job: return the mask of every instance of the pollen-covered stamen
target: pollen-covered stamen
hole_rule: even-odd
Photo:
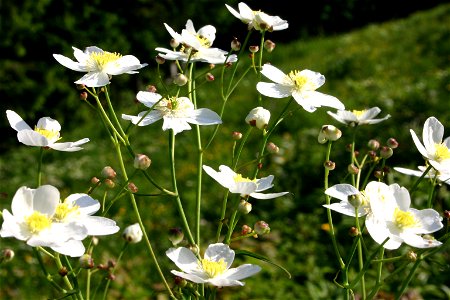
[[[42,128],[37,128],[39,127],[35,126],[34,131],[35,131],[40,134],[47,138],[49,140],[55,141],[61,138],[59,136],[59,131],[55,130],[50,130]]]
[[[352,110],[352,113],[358,118],[359,118],[368,110]]]
[[[51,220],[48,216],[37,211],[36,211],[32,213],[32,214],[25,218],[25,222],[28,227],[29,231],[34,234],[39,232],[51,226],[52,221]]]
[[[450,151],[448,147],[445,144],[441,143],[439,144],[435,144],[435,160],[439,162],[444,161],[442,160],[450,159]]]
[[[122,57],[122,55],[114,52],[115,53],[108,52],[104,51],[106,52],[94,52],[90,54],[90,59],[88,64],[88,71],[92,71],[101,70],[108,64],[116,61]]]
[[[315,90],[316,88],[313,83],[302,71],[294,70],[287,75],[287,84],[291,84],[294,83],[295,87],[296,90],[300,91]]]
[[[236,174],[233,179],[234,179],[235,182],[256,182],[256,180],[253,180],[246,177],[244,177],[240,174]]]
[[[78,205],[73,205],[69,203],[63,202],[64,203],[59,203],[56,208],[55,215],[54,213],[53,219],[57,222],[63,222],[66,218],[70,216],[75,217],[80,214],[79,207]]]
[[[400,229],[407,228],[416,227],[418,222],[417,221],[412,213],[403,211],[398,208],[395,208],[394,215],[394,221],[398,228],[402,228]]]
[[[222,274],[226,271],[226,269],[227,265],[223,258],[218,261],[211,261],[207,259],[201,259],[199,262],[200,266],[207,275],[211,278],[213,278]]]
[[[210,40],[205,37],[201,35],[197,35],[196,37],[199,42],[200,42],[203,47],[208,48],[211,46]]]

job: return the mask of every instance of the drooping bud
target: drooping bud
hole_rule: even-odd
[[[158,54],[155,58],[155,60],[157,63],[157,64],[161,65],[165,63],[165,58],[164,58]]]
[[[3,249],[0,254],[0,265],[3,262],[7,262],[11,261],[14,257],[15,254],[13,250],[8,248],[4,249]]]
[[[138,188],[137,187],[133,182],[129,182],[128,185],[128,190],[132,193],[136,193],[138,192]]]
[[[355,237],[359,235],[359,231],[356,227],[352,226],[349,230],[349,234],[351,237]]]
[[[322,144],[323,144],[329,141],[335,141],[339,139],[342,135],[342,132],[336,127],[332,125],[323,125],[319,133],[318,138],[318,142]]]
[[[242,137],[242,133],[235,131],[232,133],[232,136],[233,140],[240,140]]]
[[[406,255],[407,259],[411,261],[411,262],[415,262],[417,259],[417,253],[413,252],[415,251],[409,250]]]
[[[370,149],[373,150],[378,150],[380,146],[380,142],[378,140],[372,139],[370,140],[369,140],[368,144],[367,144]]]
[[[108,178],[104,180],[105,185],[109,188],[111,188],[111,189],[115,187],[115,185],[114,181]]]
[[[250,226],[246,225],[243,225],[241,231],[241,235],[245,235],[249,234],[253,232],[253,230]]]
[[[179,244],[183,239],[184,238],[184,234],[181,228],[175,227],[177,228],[173,228],[169,229],[169,235],[168,237],[171,242],[172,242],[173,246],[175,246]]]
[[[385,159],[386,159],[390,158],[393,154],[393,149],[387,146],[383,146],[382,148],[381,146],[380,152],[380,156]]]
[[[324,167],[329,170],[330,170],[330,171],[335,169],[335,162],[329,160],[324,162]]]
[[[177,276],[175,276],[174,281],[175,285],[179,286],[180,288],[184,288],[187,284],[188,283],[187,280],[181,277]]]
[[[353,195],[349,195],[348,197],[348,201],[352,206],[356,208],[361,206],[363,204],[364,200],[362,195],[360,194],[355,194]]]
[[[259,221],[254,224],[254,230],[256,234],[260,235],[264,235],[270,233],[270,228],[268,224],[264,221]]]
[[[146,170],[151,164],[151,160],[147,155],[141,154],[136,154],[135,156],[134,163],[134,167],[137,169]]]
[[[241,199],[238,207],[239,211],[243,214],[249,214],[252,209],[252,204],[247,201],[243,199]]]
[[[264,48],[265,48],[267,52],[271,53],[274,49],[276,45],[273,41],[269,40],[266,40],[264,43]]]
[[[246,123],[250,125],[255,127],[255,126],[259,129],[265,129],[267,126],[269,122],[271,116],[270,111],[267,110],[262,107],[257,107],[253,109],[249,112],[249,113],[245,119]]]
[[[63,266],[58,270],[58,274],[62,277],[63,277],[67,276],[68,272],[68,271],[67,267]]]
[[[79,258],[80,267],[84,269],[92,269],[94,266],[94,261],[90,254],[86,254],[88,253],[84,254]]]
[[[129,243],[137,243],[141,241],[143,236],[143,233],[139,224],[137,223],[134,224],[129,226],[125,228],[122,234],[122,237]]]
[[[445,219],[450,220],[450,211],[449,210],[445,210],[443,214],[444,218],[447,218]]]
[[[174,80],[173,80],[175,84],[179,86],[184,86],[188,81],[188,77],[187,79],[186,75],[179,73],[177,73],[174,78]]]
[[[100,181],[100,179],[96,177],[92,177],[90,181],[92,184],[98,184]]]
[[[387,146],[393,149],[397,148],[399,144],[398,143],[396,139],[394,138],[389,138],[387,141]]]
[[[379,179],[382,179],[384,176],[384,172],[382,170],[378,169],[379,170],[375,170],[373,174],[374,176],[375,177]]]
[[[179,42],[172,38],[170,41],[170,46],[173,48],[177,48],[179,46]]]
[[[266,147],[268,152],[274,154],[278,153],[280,149],[279,148],[279,147],[272,142],[269,142]]]
[[[249,46],[249,51],[252,53],[257,53],[259,50],[259,46],[255,45],[251,45],[253,46]]]
[[[241,47],[241,43],[239,41],[236,37],[234,37],[231,43],[231,49],[234,51],[239,51]]]
[[[116,173],[114,169],[112,168],[113,167],[107,166],[103,168],[101,174],[103,178],[115,179],[114,178],[116,177]]]
[[[195,254],[198,254],[199,253],[199,249],[198,245],[194,244],[196,245],[189,245],[189,249]]]
[[[347,169],[349,173],[355,175],[359,173],[359,168],[353,164],[349,164]]]
[[[158,92],[157,91],[157,90],[156,86],[152,85],[147,85],[146,87],[146,91],[154,93]]]
[[[79,95],[80,96],[80,100],[87,100],[88,96],[88,93],[86,91],[82,91]]]
[[[214,75],[210,73],[207,73],[205,76],[207,81],[210,82],[214,81],[215,79]]]

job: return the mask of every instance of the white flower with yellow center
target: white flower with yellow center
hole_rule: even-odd
[[[230,268],[234,260],[235,252],[227,245],[222,243],[210,244],[205,252],[203,259],[198,259],[190,249],[184,247],[172,248],[166,251],[166,255],[172,260],[181,271],[172,270],[171,273],[195,283],[202,284],[208,283],[218,287],[231,286],[242,286],[246,283],[239,281],[255,274],[261,270],[260,266],[249,264],[244,264],[236,268]]]
[[[434,239],[428,237],[426,238],[422,236],[438,231],[443,227],[442,220],[438,212],[433,209],[428,209],[418,210],[410,207],[411,202],[409,192],[404,187],[400,187],[397,183],[389,186],[395,199],[387,199],[380,197],[375,197],[370,199],[371,210],[366,219],[365,224],[371,237],[379,244],[383,243],[387,239],[388,239],[383,248],[390,249],[396,249],[400,247],[403,242],[413,247],[420,248],[426,248],[440,246],[442,243]]]
[[[237,193],[243,196],[249,196],[258,199],[270,199],[279,197],[288,194],[288,192],[272,193],[260,193],[273,187],[272,182],[275,176],[271,175],[258,179],[251,179],[243,177],[242,175],[235,172],[227,166],[223,165],[219,166],[219,173],[207,165],[203,165],[203,170],[221,185],[226,188],[232,193]]]
[[[226,62],[233,62],[237,61],[237,56],[233,54],[227,58],[228,53],[226,51],[216,48],[211,47],[215,39],[216,28],[211,25],[204,26],[197,31],[195,29],[192,21],[188,20],[186,24],[186,28],[182,30],[181,34],[177,33],[168,25],[165,22],[164,25],[169,33],[176,42],[180,44],[180,48],[176,51],[159,47],[154,50],[162,53],[158,54],[165,59],[170,60],[177,60],[193,62],[197,61],[215,64],[222,64]]]
[[[328,111],[327,113],[339,122],[350,126],[354,126],[368,124],[374,124],[379,123],[391,117],[389,114],[382,118],[375,118],[381,111],[381,109],[377,107],[373,107],[369,109],[359,110],[346,111],[348,110],[339,110],[335,113]]]
[[[56,188],[50,185],[44,185],[36,189],[31,189],[26,187],[22,187],[18,189],[13,198],[11,206],[12,215],[7,209],[3,209],[3,223],[0,232],[0,237],[14,237],[19,240],[26,241],[27,244],[33,247],[49,247],[60,253],[71,256],[81,256],[84,252],[84,247],[79,241],[85,238],[88,233],[87,229],[83,225],[76,223],[62,223],[53,221],[60,201],[60,193]]]
[[[193,104],[188,97],[174,97],[167,99],[156,93],[143,91],[139,91],[136,97],[138,101],[152,109],[149,111],[142,111],[136,116],[122,114],[122,118],[140,126],[145,126],[153,123],[163,118],[163,130],[173,129],[174,134],[191,129],[189,123],[199,125],[208,125],[221,124],[222,122],[220,116],[212,110],[205,108],[195,109]]]
[[[140,62],[135,56],[131,55],[122,56],[121,54],[104,51],[96,46],[91,46],[86,48],[84,52],[82,50],[72,47],[74,50],[74,56],[77,61],[74,61],[69,58],[59,54],[53,54],[53,57],[62,65],[72,70],[80,72],[86,72],[88,73],[74,83],[79,84],[83,84],[89,87],[98,87],[105,86],[110,83],[110,77],[114,75],[118,75],[126,73],[129,74],[139,73],[135,71],[148,65],[146,63],[142,64]]]
[[[8,109],[6,112],[8,120],[12,128],[17,131],[18,141],[28,146],[48,147],[56,150],[70,152],[82,150],[82,148],[78,146],[88,143],[89,139],[85,138],[75,142],[70,142],[58,143],[57,141],[61,139],[60,134],[61,126],[58,121],[48,117],[40,118],[34,130],[15,112]]]
[[[343,103],[335,97],[314,91],[325,83],[325,78],[322,74],[308,70],[296,71],[292,71],[288,74],[286,74],[279,69],[269,64],[264,64],[260,73],[275,83],[259,82],[256,87],[258,91],[263,95],[274,98],[283,98],[292,96],[296,102],[309,112],[314,112],[318,107],[325,106],[332,107],[341,110],[345,108]]]
[[[261,31],[276,31],[283,30],[288,28],[288,22],[284,20],[277,16],[271,16],[261,11],[254,11],[246,4],[241,1],[238,5],[239,12],[230,6],[225,4],[226,8],[230,11],[231,14],[243,22],[243,23],[248,24],[248,28],[249,30],[253,29]]]
[[[434,117],[429,117],[424,124],[422,138],[423,144],[419,139],[415,132],[411,128],[410,130],[413,140],[418,150],[422,155],[434,168],[440,172],[445,173],[450,173],[450,136],[443,140],[444,130],[444,126]]]

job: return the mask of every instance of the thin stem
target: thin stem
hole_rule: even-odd
[[[37,175],[37,186],[38,188],[41,184],[42,180],[42,165],[44,149],[43,147],[40,147],[39,154],[38,164]]]

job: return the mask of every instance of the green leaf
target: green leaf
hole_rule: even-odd
[[[249,251],[243,250],[235,250],[236,255],[244,255],[258,259],[264,261],[277,267],[284,271],[291,280],[292,277],[290,273],[287,269],[276,263],[272,261],[268,258],[262,255],[254,253]]]

